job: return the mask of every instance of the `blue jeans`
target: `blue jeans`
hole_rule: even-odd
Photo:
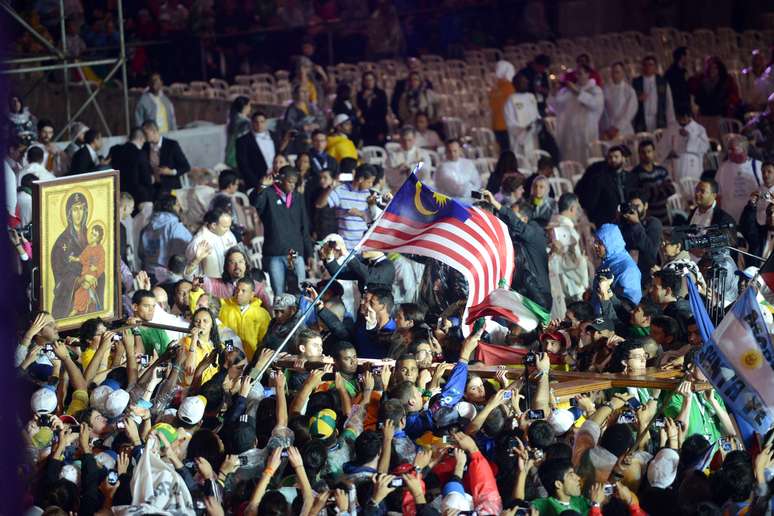
[[[285,292],[286,275],[288,266],[288,261],[287,256],[268,256],[268,273],[272,289],[275,296],[279,295]],[[295,273],[298,279],[299,283],[306,279],[305,263],[303,257],[299,255],[295,259]]]

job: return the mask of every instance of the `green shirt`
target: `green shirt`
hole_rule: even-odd
[[[155,349],[157,353],[160,356],[167,350],[170,340],[166,331],[162,329],[143,327],[138,329],[138,332],[141,337],[146,354],[151,355]]]
[[[686,437],[696,434],[704,435],[710,443],[714,443],[723,435],[720,429],[719,422],[714,409],[703,393],[695,393],[694,391],[690,410]],[[673,418],[677,418],[682,410],[683,400],[683,396],[675,392],[667,392],[664,394],[663,413],[666,417]],[[724,403],[718,394],[714,390],[712,395],[721,407],[724,407]]]
[[[540,498],[533,500],[531,505],[539,511],[540,516],[558,516],[563,512],[567,510],[573,510],[584,516],[587,515],[590,508],[590,503],[583,496],[573,496],[567,505],[554,497]]]

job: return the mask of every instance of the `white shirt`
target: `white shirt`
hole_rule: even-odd
[[[658,93],[656,79],[656,75],[651,76],[642,76],[643,80],[643,91],[645,98],[643,105],[645,122],[647,131],[652,132],[657,129],[658,101]],[[674,122],[675,117],[673,101],[671,89],[667,83],[665,95],[665,108],[666,112],[665,114],[667,126]]]
[[[29,174],[33,174],[40,180],[44,180],[55,179],[56,177],[53,173],[49,172],[42,164],[38,163],[30,163],[22,169],[18,176],[17,183],[17,187],[21,187],[21,182],[23,177]]]
[[[17,204],[17,198],[16,177],[12,168],[7,159],[4,162],[4,178],[5,190],[6,212],[11,215],[15,215]]]
[[[695,225],[701,227],[705,227],[710,226],[715,207],[716,207],[717,203],[713,202],[712,206],[703,214],[699,208],[696,209],[692,218],[691,217],[690,225]]]
[[[212,248],[212,252],[200,264],[199,269],[203,275],[212,278],[218,278],[222,276],[224,268],[226,251],[237,244],[236,238],[230,230],[221,236],[217,235],[211,231],[204,225],[196,234],[186,249],[186,256],[189,261],[194,260],[197,244],[202,241],[207,241]]]
[[[95,164],[95,165],[99,165],[99,158],[97,154],[96,150],[94,150],[92,146],[86,143],[85,147],[87,148],[92,160]],[[159,142],[159,146],[160,148],[160,144]]]
[[[632,122],[637,112],[638,106],[636,93],[632,86],[623,80],[617,84],[612,82],[605,85],[603,89],[605,100],[605,109],[601,123],[602,129],[616,128],[619,132],[619,136],[634,134]]]
[[[271,168],[274,158],[276,153],[274,143],[269,132],[263,132],[261,133],[255,133],[255,140],[260,149],[268,168]]]
[[[504,116],[506,125],[509,130],[520,129],[524,129],[537,120],[540,116],[538,110],[537,101],[535,97],[532,93],[515,93],[510,95],[504,107]]]
[[[656,129],[657,125],[658,99],[656,83],[656,76],[643,76],[643,92],[645,95],[644,106],[644,113],[647,130],[652,131]]]
[[[722,163],[718,169],[715,178],[719,186],[719,194],[721,207],[738,221],[744,208],[753,192],[759,190],[763,185],[761,169],[761,163],[748,158],[744,163],[737,163],[727,160]]]
[[[419,179],[422,181],[429,179],[429,168],[431,164],[430,155],[425,151],[416,145],[407,150],[402,149],[389,155],[386,173],[386,180],[389,187],[394,193],[402,185],[407,176],[400,171],[406,166],[411,170],[419,162],[423,162],[424,166],[419,175]]]
[[[17,210],[19,218],[21,221],[21,225],[25,226],[32,222],[32,199],[31,195],[27,193],[22,191],[17,193]]]
[[[454,197],[467,202],[471,202],[471,192],[475,190],[480,190],[482,186],[481,178],[472,160],[465,158],[461,158],[455,161],[445,161],[439,167],[434,176],[435,187],[437,191],[450,197]]]

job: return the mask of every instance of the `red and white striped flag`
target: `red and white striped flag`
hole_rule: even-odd
[[[462,274],[468,282],[470,293],[465,307],[481,303],[491,291],[499,287],[509,287],[514,269],[514,250],[506,225],[495,215],[483,209],[472,207],[433,191],[422,184],[413,172],[408,177],[380,218],[369,229],[359,247],[389,252],[405,253],[426,256],[447,264]]]

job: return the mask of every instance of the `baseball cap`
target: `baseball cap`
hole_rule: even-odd
[[[168,423],[157,423],[152,427],[151,431],[156,431],[164,436],[170,444],[174,442],[177,438],[177,430]],[[162,446],[164,445],[163,441],[160,441]]]
[[[741,270],[736,270],[735,273],[737,275],[743,277],[748,280],[752,280],[759,271],[758,267],[751,266]]]
[[[92,391],[90,399],[90,406],[96,409],[101,412],[103,412],[105,407],[105,403],[108,396],[112,393],[114,389],[108,385],[103,384],[97,387]]]
[[[321,410],[310,419],[309,424],[310,435],[314,438],[326,439],[332,435],[333,435],[336,429],[336,423],[337,417],[335,412],[331,409],[325,409]]]
[[[470,511],[472,508],[472,497],[466,493],[462,484],[457,481],[450,481],[445,484],[442,490],[443,497],[442,502],[442,510],[455,509],[459,511]]]
[[[56,410],[57,404],[57,397],[55,391],[47,386],[35,391],[31,398],[31,408],[34,414],[51,414]]]
[[[333,125],[334,127],[339,125],[350,120],[350,117],[346,114],[342,113],[338,113],[335,117],[333,121]]]
[[[75,484],[79,484],[80,470],[72,464],[67,464],[62,467],[59,478],[71,481]]]
[[[40,449],[45,448],[51,445],[54,436],[53,431],[50,427],[42,427],[32,436],[31,440],[34,447]]]
[[[128,392],[122,389],[117,389],[110,393],[105,400],[104,410],[101,411],[103,415],[109,418],[115,418],[122,414],[128,405],[130,400],[130,396]]]
[[[557,435],[563,435],[572,427],[575,422],[575,417],[569,410],[559,409],[555,409],[551,414],[547,420],[549,424]]]
[[[193,425],[199,423],[203,417],[206,405],[206,397],[200,395],[188,397],[181,403],[176,416],[185,423]]]
[[[284,310],[291,307],[296,306],[296,299],[294,295],[288,293],[284,293],[276,296],[273,303],[273,310]]]
[[[608,319],[602,318],[595,318],[586,328],[591,328],[597,331],[606,331],[604,330],[610,331],[614,330],[614,323]]]
[[[665,489],[672,485],[675,479],[680,456],[676,451],[670,448],[662,448],[656,455],[647,467],[647,475],[648,481],[652,487]]]

